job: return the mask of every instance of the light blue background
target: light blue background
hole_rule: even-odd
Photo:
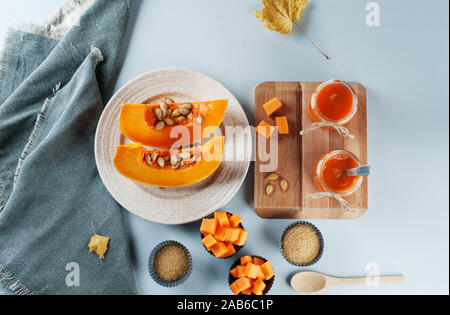
[[[326,243],[324,258],[312,270],[339,276],[363,276],[367,274],[366,265],[373,262],[379,264],[382,274],[406,274],[409,283],[402,286],[370,287],[362,286],[333,288],[324,293],[333,294],[449,294],[449,288],[449,119],[449,41],[449,1],[435,0],[425,4],[418,0],[378,0],[381,7],[381,28],[368,28],[365,23],[365,5],[370,1],[354,0],[315,0],[305,12],[302,23],[307,31],[332,58],[329,62],[319,55],[299,31],[286,36],[266,30],[253,16],[253,12],[262,7],[258,0],[142,0],[138,8],[127,54],[116,89],[131,79],[147,71],[170,67],[182,67],[201,71],[219,80],[231,90],[243,105],[251,122],[253,118],[253,92],[258,83],[269,80],[289,81],[294,80],[312,81],[336,78],[360,82],[368,88],[369,126],[369,157],[374,173],[370,180],[370,211],[358,221],[313,221],[323,232]],[[136,279],[141,294],[230,294],[227,284],[227,271],[232,261],[218,261],[205,252],[199,241],[199,224],[175,227],[156,225],[127,213],[136,269]],[[294,294],[288,285],[288,276],[299,270],[285,262],[278,251],[278,239],[289,221],[263,220],[255,215],[252,204],[253,172],[250,172],[245,185],[225,209],[242,215],[250,232],[248,243],[243,253],[258,254],[272,260],[277,278],[272,294]],[[148,277],[147,258],[154,246],[168,238],[182,241],[192,251],[195,267],[192,276],[183,286],[173,289],[161,289]],[[23,21],[40,22],[51,16],[63,0],[40,1],[16,0],[0,2],[0,36],[5,33],[7,25]]]

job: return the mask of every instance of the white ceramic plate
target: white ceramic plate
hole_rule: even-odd
[[[167,188],[152,187],[134,182],[120,175],[114,167],[113,160],[117,145],[131,143],[119,130],[118,121],[121,108],[124,103],[149,104],[158,103],[164,97],[169,97],[178,102],[190,102],[223,99],[229,99],[229,106],[222,126],[240,126],[246,128],[249,124],[243,109],[237,100],[223,85],[211,78],[201,73],[183,69],[169,69],[147,73],[131,81],[115,94],[104,111],[97,129],[95,145],[96,162],[101,177],[107,189],[119,204],[132,213],[150,221],[165,224],[183,224],[196,221],[210,214],[224,206],[232,199],[242,185],[248,171],[250,163],[249,159],[238,161],[224,161],[216,172],[209,178],[197,184],[188,187],[171,189]],[[225,140],[225,151],[252,147],[251,138],[236,137],[235,143]]]

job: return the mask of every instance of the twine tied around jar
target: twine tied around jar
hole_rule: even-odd
[[[350,134],[350,132],[347,128],[331,122],[327,122],[323,122],[313,123],[311,127],[307,129],[301,131],[300,134],[302,136],[308,133],[321,128],[324,127],[331,127],[335,129],[339,134],[340,135],[344,137],[348,137],[351,139],[355,139],[355,135]]]
[[[321,193],[309,194],[307,196],[308,198],[315,199],[319,199],[329,197],[333,198],[337,201],[338,201],[342,210],[347,213],[350,212],[355,212],[351,207],[347,200],[346,200],[341,196],[337,194],[329,192],[319,192]]]

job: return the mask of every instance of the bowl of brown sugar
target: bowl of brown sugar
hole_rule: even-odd
[[[191,255],[186,247],[180,243],[175,241],[167,241],[158,245],[152,252],[149,259],[149,271],[153,280],[161,286],[169,288],[178,286],[184,283],[189,277],[192,271],[192,259]]]
[[[308,267],[317,263],[322,257],[324,249],[324,240],[322,235],[318,228],[310,223],[301,221],[302,222],[297,222],[289,226],[285,231],[280,242],[280,246],[282,254],[287,261],[291,264],[300,267]]]

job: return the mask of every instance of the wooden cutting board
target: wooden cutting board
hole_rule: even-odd
[[[269,173],[261,172],[261,167],[270,162],[262,162],[258,153],[264,143],[269,148],[271,142],[257,135],[256,146],[255,179],[254,206],[256,212],[261,218],[298,219],[357,219],[368,211],[368,181],[366,177],[361,187],[353,196],[346,197],[354,211],[353,213],[343,211],[336,200],[328,198],[314,200],[306,197],[308,194],[318,192],[313,182],[312,176],[315,163],[325,154],[330,151],[340,149],[345,149],[355,154],[363,164],[367,164],[367,110],[366,91],[364,87],[357,83],[349,83],[355,91],[359,100],[358,112],[347,126],[351,133],[356,136],[354,140],[340,136],[336,131],[320,129],[301,137],[300,131],[310,127],[312,123],[308,113],[309,101],[314,91],[321,82],[264,82],[257,87],[255,93],[255,127],[263,120],[276,126],[274,116],[288,116],[290,128],[290,135],[279,135],[278,152],[278,165],[276,173],[288,180],[290,187],[286,193],[282,193],[278,183],[275,184],[277,191],[270,197],[265,196],[266,178]],[[262,105],[277,96],[284,105],[272,118],[268,118],[262,107]]]

